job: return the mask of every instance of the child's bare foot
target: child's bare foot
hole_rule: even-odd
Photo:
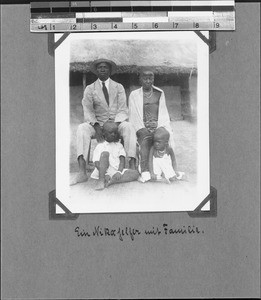
[[[177,179],[180,180],[186,180],[186,177],[184,172],[177,172]]]
[[[177,180],[177,176],[176,175],[170,178],[169,179],[169,183],[170,183]]]
[[[170,179],[168,179],[164,177],[161,178],[156,180],[158,182],[166,183],[167,184],[171,184]]]
[[[105,175],[105,180],[104,181],[106,189],[110,184],[111,178],[109,175]]]
[[[78,173],[77,173],[75,177],[72,180],[71,178],[70,185],[75,185],[75,184],[84,182],[88,180],[88,175],[87,177],[86,173],[80,172]]]
[[[97,184],[95,188],[95,190],[103,190],[105,188],[105,184],[104,180],[98,180]]]
[[[117,179],[117,175],[115,174],[111,177],[110,178],[108,182],[106,187],[110,186],[111,185],[119,182],[119,179]]]
[[[166,184],[171,184],[171,183],[170,179],[166,178],[163,178],[163,182],[168,183]]]

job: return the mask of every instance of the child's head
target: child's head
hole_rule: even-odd
[[[155,131],[154,136],[154,147],[157,151],[158,150],[162,151],[167,147],[170,135],[168,131],[165,128],[161,127],[160,127]]]
[[[115,142],[119,141],[120,136],[119,135],[118,131],[118,127],[116,123],[108,121],[104,123],[103,128],[103,132],[104,138],[107,142],[112,143],[110,142]]]

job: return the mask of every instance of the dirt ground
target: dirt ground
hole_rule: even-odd
[[[91,212],[102,211],[135,211],[135,205],[128,206],[129,201],[133,203],[138,199],[150,199],[154,203],[151,210],[159,210],[164,211],[164,207],[168,208],[173,205],[173,209],[177,210],[178,203],[174,201],[169,202],[169,198],[184,198],[184,194],[193,194],[196,187],[197,175],[197,127],[196,123],[192,123],[184,120],[170,121],[174,133],[175,149],[174,149],[179,170],[186,173],[186,181],[176,181],[170,185],[163,183],[155,183],[149,182],[145,183],[135,182],[114,185],[102,191],[95,191],[96,180],[90,179],[84,183],[74,185],[70,187],[71,197],[72,202],[71,210],[77,213],[79,206]],[[82,109],[81,105],[82,91],[82,87],[74,87],[72,95],[76,101],[71,101],[71,142],[70,175],[72,179],[76,175],[78,168],[76,157],[76,141],[75,139],[77,127],[82,121]],[[141,204],[142,201],[138,201],[139,211],[148,210],[148,200]],[[95,140],[92,140],[91,148],[91,158],[92,152],[97,143]],[[161,202],[160,208],[156,200],[165,198],[165,205]],[[87,173],[89,177],[92,170],[91,165]]]

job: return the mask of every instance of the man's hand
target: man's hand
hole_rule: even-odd
[[[95,122],[94,127],[96,133],[95,136],[98,143],[100,143],[104,141],[103,132],[101,127],[97,122],[96,124]]]
[[[146,129],[147,127],[149,131],[155,131],[158,125],[158,122],[156,121],[147,121],[149,122],[145,122]]]

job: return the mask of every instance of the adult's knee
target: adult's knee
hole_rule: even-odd
[[[142,141],[143,139],[148,138],[152,138],[152,133],[150,132],[149,131],[147,128],[143,128],[139,129],[136,133],[138,140]]]
[[[92,134],[92,126],[90,124],[86,123],[83,123],[79,124],[79,125],[77,129],[77,133],[78,137],[80,135],[86,135],[86,134],[91,136]]]
[[[145,128],[143,128],[138,131],[137,132],[137,139],[140,146],[145,145],[151,145],[153,141],[153,135]]]

